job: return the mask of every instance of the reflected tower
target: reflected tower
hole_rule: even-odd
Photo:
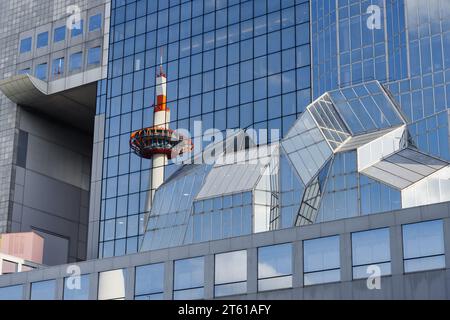
[[[164,181],[164,169],[170,159],[189,152],[193,149],[192,141],[186,137],[174,131],[169,128],[170,118],[170,110],[167,104],[167,77],[164,71],[161,56],[161,61],[159,70],[156,76],[156,95],[155,104],[153,110],[153,126],[148,128],[141,129],[132,133],[130,139],[130,146],[135,153],[139,156],[146,159],[152,159],[152,167],[150,177],[150,183],[151,189],[147,198],[146,207],[146,212],[150,211],[154,194]]]

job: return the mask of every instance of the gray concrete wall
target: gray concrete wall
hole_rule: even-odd
[[[124,256],[84,262],[78,264],[82,274],[89,274],[90,282],[90,299],[97,299],[98,273],[122,268],[128,270],[126,284],[127,299],[133,299],[134,283],[134,271],[136,266],[157,263],[165,263],[164,299],[173,299],[173,265],[175,260],[201,256],[205,256],[205,299],[213,299],[213,275],[215,254],[239,250],[247,250],[247,294],[229,297],[223,299],[332,299],[450,299],[450,202],[367,216],[353,218],[301,227],[268,232],[246,236]],[[401,228],[405,224],[442,218],[444,225],[446,268],[437,270],[411,273],[404,273]],[[390,230],[392,275],[381,278],[381,290],[369,290],[366,285],[366,280],[352,280],[351,271],[351,233],[389,226]],[[304,240],[340,234],[341,276],[340,282],[308,286],[303,285],[303,266],[302,249]],[[257,292],[257,247],[283,243],[293,243],[293,288],[264,292]],[[29,297],[30,286],[32,282],[57,278],[57,299],[61,299],[63,290],[63,278],[68,276],[67,271],[69,264],[55,267],[22,273],[0,276],[0,288],[12,285],[23,284],[24,298]]]
[[[104,138],[105,134],[105,114],[100,114],[95,117],[94,136],[92,160],[92,170],[90,192],[89,220],[88,231],[87,259],[96,259],[98,256],[99,236],[100,226],[101,199],[102,185],[103,163]]]
[[[14,165],[15,179],[13,187],[13,204],[11,232],[23,232],[34,230],[41,234],[45,238],[44,251],[44,264],[54,265],[86,259],[86,250],[91,164],[92,137],[73,128],[57,124],[31,112],[21,109],[19,115],[19,123],[18,128],[27,138],[20,141],[18,148],[22,151],[21,160]]]

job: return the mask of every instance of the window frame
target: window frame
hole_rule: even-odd
[[[135,271],[134,278],[134,283],[133,294],[134,300],[161,300],[159,299],[152,299],[152,297],[160,296],[164,294],[164,285],[165,265],[162,261],[161,263],[156,263],[143,265],[139,265],[134,267]],[[138,270],[146,268],[153,268],[153,267],[157,268],[161,267],[162,269],[162,290],[148,291],[144,293],[137,293],[138,279]],[[149,299],[141,299],[143,298],[151,298]],[[152,273],[155,270],[151,270]]]
[[[42,81],[47,81],[48,77],[48,63],[46,62],[42,63],[40,63],[37,65],[36,66],[34,74],[36,78]],[[44,77],[39,77],[38,72],[39,72],[45,69],[45,73]],[[44,69],[39,69],[42,68]]]
[[[294,245],[290,242],[286,242],[288,243],[283,243],[265,246],[259,247],[257,249],[257,291],[260,292],[288,289],[293,287],[294,263]],[[283,247],[285,246],[290,246],[290,250],[291,252],[289,257],[290,261],[290,273],[285,273],[281,275],[269,276],[261,276],[260,267],[260,263],[261,259],[260,254],[262,250],[270,248]],[[291,283],[287,286],[285,285],[277,286],[273,288],[263,289],[261,283],[269,282],[276,279],[280,280],[285,279]]]
[[[391,236],[389,227],[381,227],[383,228],[379,228],[367,230],[352,232],[350,237],[352,254],[351,256],[352,266],[352,279],[355,280],[362,279],[365,277],[355,277],[355,269],[363,267],[368,267],[372,265],[385,265],[389,264],[389,273],[382,274],[381,276],[391,276],[392,274],[392,255],[390,249]],[[355,242],[354,235],[373,232],[380,231],[382,230],[387,230],[388,234],[388,242],[389,254],[390,260],[372,262],[364,264],[360,264],[356,265],[354,263],[355,259],[354,250],[354,244]],[[369,274],[367,274],[368,278]]]
[[[203,297],[197,299],[204,299],[205,295],[205,290],[204,292],[205,286],[204,287],[205,267],[205,257],[203,256],[198,256],[196,257],[190,257],[190,258],[174,260],[173,263],[173,300],[177,300],[181,299],[177,297],[177,293],[185,293],[199,291],[200,291],[200,288],[202,292],[201,296]],[[202,259],[202,265],[203,269],[202,271],[203,277],[202,286],[184,287],[177,289],[177,285],[176,281],[177,277],[177,263],[183,261],[193,260],[197,260],[198,259]],[[187,298],[183,296],[180,297],[184,300],[188,299]],[[198,298],[193,298],[196,299]]]
[[[93,66],[100,65],[101,63],[102,57],[102,53],[101,46],[96,46],[88,49],[87,61],[87,65],[89,66]],[[96,50],[98,50],[98,61],[93,61],[95,62],[90,61],[92,57],[93,54],[97,54]],[[94,57],[96,57],[95,55]]]
[[[62,26],[54,28],[53,41],[54,44],[59,43],[66,40],[67,32],[67,28],[64,24],[64,26]],[[62,38],[58,40],[57,37],[60,34],[58,33],[62,30],[64,30],[64,33]]]
[[[46,31],[38,34],[36,38],[36,49],[41,49],[47,47],[48,47],[49,43],[49,33],[50,32]],[[45,40],[45,44],[42,44],[39,42],[43,40]]]
[[[214,254],[214,297],[222,297],[235,295],[244,294],[247,292],[248,274],[247,270],[248,262],[247,264],[248,257],[248,253],[246,249],[240,250]],[[217,282],[217,275],[218,271],[217,269],[218,263],[217,258],[221,256],[225,257],[233,254],[244,254],[245,263],[243,264],[244,268],[244,276],[245,280],[241,280],[221,282]],[[246,287],[242,290],[238,289],[237,291],[230,294],[221,294],[216,291],[222,288],[229,287],[233,287],[233,288],[237,285],[242,285]],[[240,264],[237,268],[241,268]],[[237,257],[240,259],[241,257]],[[238,270],[241,271],[243,270]]]
[[[340,246],[341,236],[339,233],[338,235],[334,235],[303,240],[302,245],[303,255],[302,253],[303,259],[303,283],[305,287],[308,286],[319,285],[329,283],[333,283],[340,282],[342,278],[341,275],[341,271],[342,267],[340,259]],[[337,238],[338,242],[339,267],[330,268],[324,269],[319,269],[311,271],[304,271],[306,270],[305,247],[305,243],[306,243],[323,239],[327,239],[328,238]],[[310,274],[317,274],[321,273],[332,272],[333,271],[339,271],[339,279],[332,281],[323,281],[312,283],[306,283],[306,276]]]
[[[73,72],[81,71],[83,68],[83,52],[81,51],[73,53],[70,55],[69,64],[69,73],[75,73]],[[78,56],[79,55],[80,57],[80,66],[78,67],[73,67],[73,62],[74,56]]]
[[[20,40],[19,50],[20,54],[24,54],[32,51],[33,45],[33,37],[29,36],[31,37],[27,37]]]
[[[402,234],[402,248],[403,254],[402,258],[403,262],[403,270],[405,274],[408,273],[420,272],[434,270],[438,270],[446,268],[445,253],[445,242],[444,219],[433,219],[435,220],[430,220],[404,224],[401,226]],[[419,256],[415,256],[410,258],[406,258],[406,254],[405,235],[405,227],[422,224],[436,223],[440,222],[441,226],[442,244],[442,253],[436,254],[427,255]],[[407,270],[407,262],[412,261],[417,261],[424,260],[432,258],[436,258],[441,256],[443,259],[443,265],[435,267],[422,269]]]
[[[94,32],[98,30],[101,30],[103,25],[102,19],[103,17],[102,13],[98,13],[89,17],[89,21],[88,32]],[[93,19],[98,17],[99,19],[99,21],[94,21]]]

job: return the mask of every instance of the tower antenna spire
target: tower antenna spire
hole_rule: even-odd
[[[162,46],[160,49],[160,75],[164,75],[163,62],[164,49]]]

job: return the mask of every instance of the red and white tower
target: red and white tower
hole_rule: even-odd
[[[154,109],[154,121],[153,128],[159,128],[165,130],[169,129],[170,115],[170,110],[167,106],[167,78],[165,74],[161,64],[160,70],[156,78],[156,103]],[[153,154],[153,162],[151,178],[151,182],[152,198],[156,189],[163,183],[164,179],[164,168],[167,164],[169,155],[164,150],[160,150],[162,152]]]
[[[156,99],[154,107],[154,117],[153,126],[149,128],[144,128],[132,133],[130,139],[130,146],[137,155],[143,158],[149,159],[153,159],[151,177],[151,193],[148,198],[146,211],[149,211],[155,191],[159,188],[164,181],[164,169],[168,162],[168,160],[193,150],[193,145],[191,140],[175,132],[169,128],[170,118],[170,110],[167,105],[167,78],[164,72],[161,61],[160,69],[156,77]]]

